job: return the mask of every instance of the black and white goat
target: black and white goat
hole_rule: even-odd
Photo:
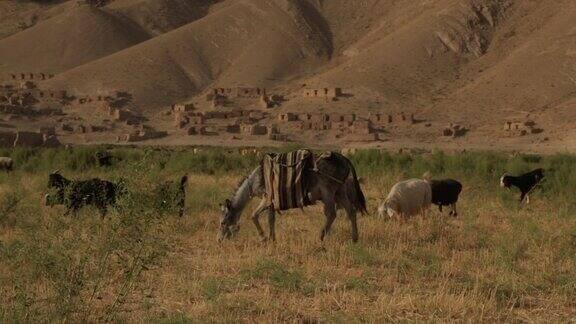
[[[444,179],[440,180],[427,180],[430,185],[432,193],[432,203],[438,206],[441,213],[443,206],[451,206],[450,215],[457,217],[456,204],[459,198],[459,196],[462,190],[462,184],[456,180],[450,179]]]
[[[519,176],[512,176],[505,174],[501,177],[500,182],[500,186],[510,189],[511,186],[517,187],[521,191],[520,199],[520,203],[523,203],[526,198],[526,203],[529,203],[529,194],[533,189],[544,177],[544,169],[540,168]]]
[[[116,204],[117,197],[121,193],[121,189],[119,185],[114,183],[96,178],[87,180],[71,180],[64,178],[57,170],[49,175],[48,189],[54,191],[45,195],[45,201],[47,206],[64,205],[68,208],[66,214],[72,212],[75,216],[79,209],[84,206],[91,205],[96,206],[103,218],[106,215],[108,206]]]

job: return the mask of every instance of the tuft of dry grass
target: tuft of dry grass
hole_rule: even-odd
[[[146,168],[156,171],[130,179],[130,191],[142,193],[130,195],[103,221],[93,209],[84,209],[78,218],[64,216],[63,209],[43,207],[41,198],[45,188],[46,172],[39,170],[19,170],[12,176],[0,176],[0,321],[52,321],[257,322],[283,322],[480,321],[484,322],[503,321],[559,322],[573,320],[576,314],[576,222],[571,203],[562,197],[550,198],[546,190],[534,197],[532,205],[522,209],[516,207],[512,193],[503,192],[488,180],[479,181],[473,173],[457,175],[466,187],[459,206],[461,217],[452,218],[433,209],[426,218],[416,217],[404,223],[377,218],[374,212],[380,199],[397,179],[411,176],[419,171],[414,162],[406,162],[406,169],[377,170],[361,157],[355,157],[361,175],[367,175],[363,187],[368,198],[371,214],[359,218],[360,243],[350,243],[350,227],[342,211],[325,243],[318,242],[319,232],[324,220],[320,206],[286,212],[277,218],[277,243],[261,243],[248,216],[249,208],[240,222],[241,228],[238,236],[221,244],[215,242],[220,213],[217,204],[228,196],[246,170],[222,170],[214,172],[190,172],[186,216],[182,218],[148,208],[146,192],[158,181],[174,179],[184,168],[157,168],[153,162]],[[113,179],[129,175],[132,163],[111,169],[66,170],[71,177],[99,176]],[[169,159],[166,165],[181,165]],[[450,160],[439,164],[449,166]]]

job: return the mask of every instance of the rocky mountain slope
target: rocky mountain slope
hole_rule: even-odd
[[[569,0],[360,0],[116,0],[97,8],[80,4],[76,1],[57,1],[53,4],[41,5],[8,0],[0,5],[0,17],[12,17],[0,23],[0,74],[34,71],[56,73],[56,77],[46,82],[46,87],[67,89],[72,93],[126,91],[133,96],[135,105],[146,114],[152,114],[176,102],[192,101],[212,87],[255,86],[271,88],[294,97],[279,108],[285,111],[313,111],[319,109],[317,104],[296,99],[301,87],[342,87],[351,96],[346,101],[321,106],[322,111],[399,112],[414,113],[429,121],[466,123],[481,138],[500,128],[506,118],[535,118],[550,130],[550,136],[560,141],[570,132],[576,115],[573,109],[576,97],[576,2]]]

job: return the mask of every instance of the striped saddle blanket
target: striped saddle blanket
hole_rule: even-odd
[[[310,168],[314,168],[314,156],[312,152],[308,150],[298,150],[293,152],[278,154],[267,154],[262,161],[262,166],[267,197],[271,205],[275,210],[279,211],[297,208],[302,208],[311,204],[310,200],[307,194],[307,180],[304,175],[304,171]]]

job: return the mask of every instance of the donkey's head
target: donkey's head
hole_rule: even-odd
[[[225,203],[220,205],[222,213],[220,220],[220,228],[218,237],[218,241],[220,242],[225,239],[229,239],[239,231],[239,225],[237,225],[238,219],[238,212],[233,207],[232,202],[228,199],[226,199]]]

